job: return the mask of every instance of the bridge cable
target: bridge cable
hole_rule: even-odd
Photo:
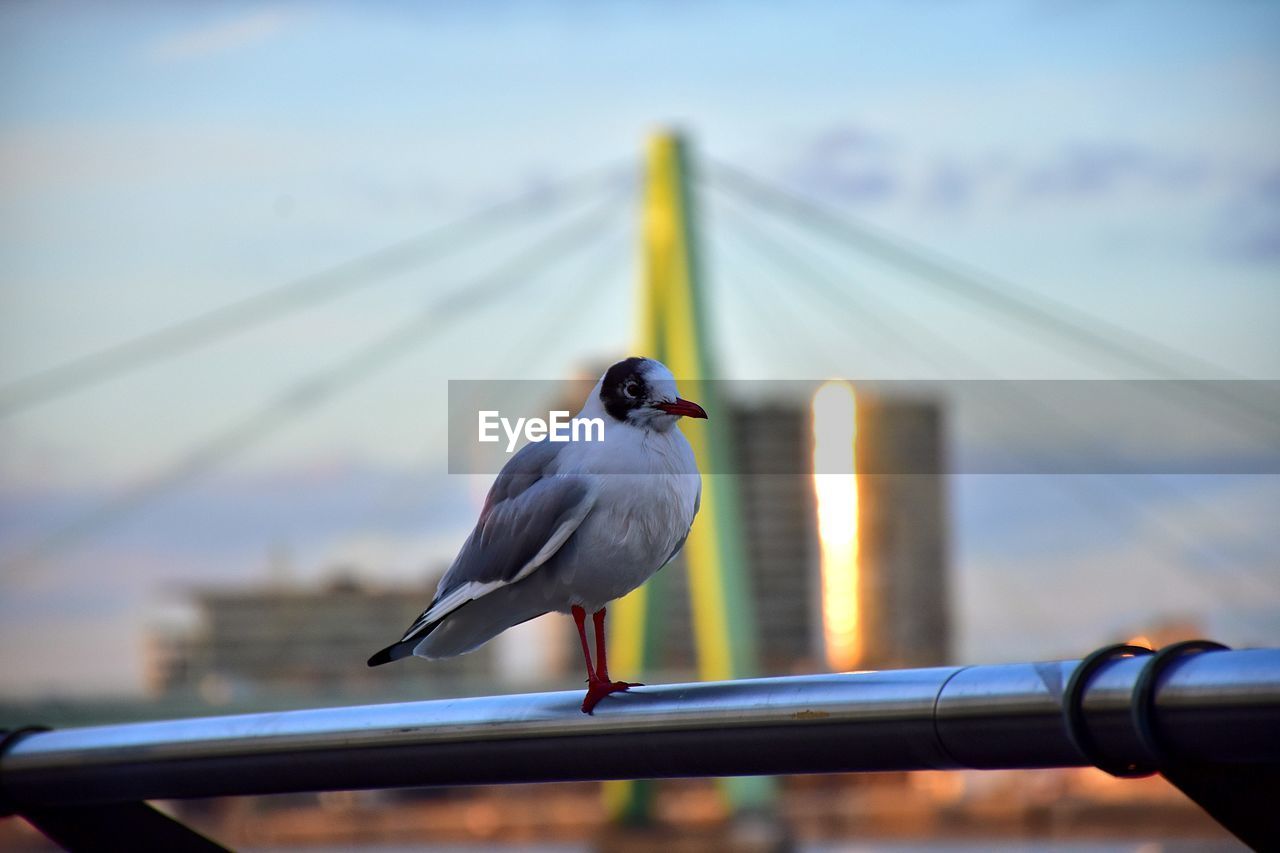
[[[1050,332],[1085,349],[1102,352],[1160,378],[1187,380],[1201,378],[1196,375],[1206,373],[1216,378],[1240,379],[1219,366],[1066,305],[1029,292],[989,274],[962,268],[959,263],[897,237],[890,237],[801,195],[754,176],[722,161],[709,160],[701,178],[711,189],[729,193],[759,209],[806,229],[825,234],[886,264],[908,271],[916,280]],[[1265,423],[1270,430],[1276,427],[1277,413],[1249,399],[1226,391],[1216,382],[1189,382],[1184,387]],[[1191,371],[1170,367],[1169,358],[1195,368]]]
[[[226,304],[13,381],[0,387],[0,417],[8,416],[140,368],[155,361],[172,357],[350,293],[494,237],[497,227],[544,217],[547,202],[561,207],[602,188],[608,189],[624,174],[617,166],[589,172],[549,188],[529,191],[458,220],[234,302]]]
[[[836,322],[830,308],[851,317],[862,327],[869,330],[882,342],[911,353],[943,375],[957,362],[932,355],[924,348],[915,346],[909,336],[900,332],[882,316],[885,312],[879,312],[865,300],[863,294],[853,288],[837,285],[832,274],[819,268],[806,255],[791,249],[758,226],[742,211],[728,203],[719,208],[721,218],[738,237],[737,242],[777,271],[788,281],[802,285],[800,290],[791,292],[818,297],[829,309],[815,308],[815,316],[830,325]],[[939,338],[920,324],[903,316],[902,322],[924,332],[915,340],[940,342]],[[824,351],[824,359],[838,363],[838,359]],[[806,299],[809,305],[816,305],[812,299]]]
[[[608,203],[593,208],[493,271],[427,305],[413,317],[334,366],[317,372],[292,386],[254,412],[213,436],[153,477],[72,522],[18,555],[3,561],[3,567],[10,570],[33,566],[98,534],[164,494],[213,469],[282,426],[369,377],[395,359],[431,340],[423,335],[442,322],[529,286],[537,277],[555,267],[580,249],[584,238],[598,232],[614,207]]]
[[[511,340],[494,361],[499,370],[518,363],[522,373],[530,377],[563,338],[547,341],[546,329],[561,321],[566,312],[565,305],[571,306],[575,317],[584,318],[606,288],[601,285],[625,269],[628,260],[625,239],[630,236],[626,230],[619,230],[616,239],[607,237],[598,241],[602,251],[595,258],[588,254],[581,269],[565,276],[559,285],[576,284],[568,289],[563,300],[550,298],[552,294],[544,292],[540,301],[549,306],[545,317],[524,324],[525,333]],[[416,462],[405,467],[390,479],[351,525],[352,530],[373,528],[378,519],[390,517],[411,503],[416,493],[413,474],[429,468],[431,458],[436,454],[447,427],[447,422],[434,424],[415,456]]]
[[[860,311],[851,311],[850,305],[842,304],[838,295],[859,301],[852,289],[838,286],[834,277],[781,243],[763,229],[751,223],[737,211],[724,207],[722,212],[731,214],[722,218],[743,236],[742,242],[790,280],[822,292],[828,303],[857,320],[865,321],[875,316],[864,301],[859,303]],[[1108,493],[1135,508],[1154,522],[1164,550],[1173,551],[1179,547],[1190,548],[1208,554],[1216,550],[1189,536],[1175,525],[1169,523],[1131,488],[1127,477],[1105,476],[1101,481],[1107,488],[1098,490],[1094,478],[1069,475],[1042,474],[1051,484],[1078,500],[1081,505],[1093,512],[1103,512],[1089,496],[1089,486],[1094,486],[1094,494]],[[928,359],[948,374],[967,364],[972,371],[977,363],[959,347],[948,347],[948,353],[943,360]],[[1088,430],[1082,430],[1062,413],[1048,408],[1044,402],[1022,391],[1022,399],[1078,434],[1089,437]],[[915,330],[915,335],[922,340],[927,338],[939,342],[939,338],[904,312],[897,312],[881,299],[881,309],[896,312],[898,322]],[[1189,500],[1204,513],[1216,517],[1216,513],[1197,499],[1157,479],[1148,479],[1169,496],[1179,500]],[[1006,432],[1009,428],[1008,413],[1020,414],[1020,410],[998,394],[988,394],[988,402],[1005,410],[1006,419],[991,421]],[[897,332],[880,317],[871,321],[882,336],[895,338],[909,350],[922,351],[909,346],[910,337]],[[1213,588],[1208,578],[1202,578],[1197,574],[1180,571],[1184,578],[1216,597],[1220,591]],[[1260,581],[1247,566],[1231,566],[1244,569],[1254,579]],[[986,389],[986,383],[980,382],[975,384],[981,391]],[[979,409],[990,415],[993,405]],[[1011,387],[1018,389],[1018,382],[1012,382]]]
[[[801,283],[806,291],[822,293],[823,299],[837,311],[826,310],[819,315],[830,323],[836,322],[835,317],[847,314],[851,321],[862,327],[874,330],[880,340],[890,342],[904,349],[913,350],[908,337],[881,320],[872,308],[851,288],[835,286],[830,274],[807,261],[759,228],[749,224],[746,216],[732,215],[723,217],[738,234],[740,244],[747,246],[787,281]],[[1024,587],[1024,595],[1017,600],[1020,608],[1009,608],[1013,611],[1026,613],[1030,624],[1048,624],[1057,613],[1043,603],[1040,596],[1019,577],[1014,577],[1017,584]],[[955,365],[964,363],[963,359],[947,364],[925,353],[927,361],[943,376],[950,374]],[[918,340],[938,339],[920,324],[904,316],[904,325],[925,331],[917,336]],[[776,300],[777,289],[763,288],[768,292],[761,299],[776,298],[772,304],[776,308],[782,300]],[[833,291],[857,303],[856,309],[833,298]],[[796,340],[812,343],[813,335],[798,335]],[[998,590],[1005,599],[1007,590],[1003,587]],[[842,370],[838,368],[831,375],[840,375]],[[831,288],[823,287],[824,282],[832,284]]]

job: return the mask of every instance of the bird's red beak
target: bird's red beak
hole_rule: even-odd
[[[679,398],[672,402],[663,402],[657,403],[655,407],[669,414],[705,419],[708,417],[704,409],[696,403]]]

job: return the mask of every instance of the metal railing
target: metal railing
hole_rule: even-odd
[[[1186,654],[1165,660],[1152,680],[1153,657],[1104,657],[1091,661],[1089,677],[1072,679],[1081,662],[1072,661],[867,672],[644,687],[605,699],[592,717],[581,714],[579,692],[500,696],[241,715],[33,732],[11,740],[0,760],[0,786],[11,810],[19,813],[140,800],[346,789],[577,780],[932,769],[1103,766],[1169,771],[1168,765],[1238,769],[1251,779],[1280,767],[1280,648]],[[1064,711],[1073,700],[1079,704],[1075,731]],[[1147,689],[1146,724],[1137,711]]]

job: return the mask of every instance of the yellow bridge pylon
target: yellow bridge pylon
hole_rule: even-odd
[[[701,509],[683,549],[688,570],[698,671],[702,680],[722,680],[756,675],[756,624],[748,584],[736,474],[726,474],[734,434],[719,388],[712,365],[697,253],[694,196],[687,143],[676,133],[662,132],[651,137],[647,152],[639,290],[637,354],[659,359],[671,369],[686,396],[699,402],[711,414],[708,420],[681,424],[704,474]],[[617,672],[642,673],[655,671],[660,645],[664,575],[662,571],[649,582],[610,607],[610,647]],[[651,795],[649,783],[607,782],[606,799],[614,819],[640,823],[649,816]],[[773,785],[769,778],[724,779],[721,786],[732,810],[765,809],[772,800]]]

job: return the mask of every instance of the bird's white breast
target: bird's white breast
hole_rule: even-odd
[[[702,484],[691,447],[678,429],[658,432],[615,423],[606,428],[605,442],[573,444],[561,457],[558,474],[591,478],[598,493],[594,509],[576,533],[574,547],[559,570],[570,598],[558,609],[567,610],[575,603],[594,610],[634,589],[664,565],[687,534],[696,512]]]

